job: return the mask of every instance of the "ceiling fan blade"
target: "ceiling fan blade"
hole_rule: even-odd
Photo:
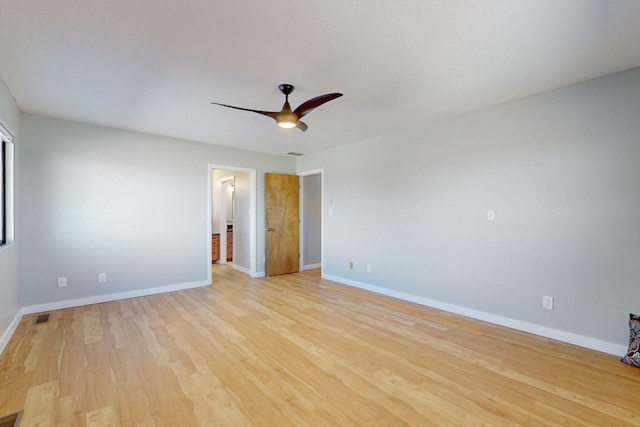
[[[304,132],[305,131],[308,129],[308,126],[303,122],[299,120],[296,123],[296,127]]]
[[[342,93],[330,93],[313,98],[306,101],[296,108],[294,112],[299,119],[303,117],[314,109],[323,104],[339,97],[343,95]]]
[[[277,118],[280,113],[281,112],[274,112],[264,111],[252,109],[245,108],[228,105],[214,102],[211,102],[211,104],[222,106],[230,108],[239,110],[252,112],[267,116],[277,120]]]

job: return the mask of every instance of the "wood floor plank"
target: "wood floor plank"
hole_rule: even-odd
[[[500,426],[640,426],[640,370],[621,363],[620,358],[322,280],[318,270],[260,279],[251,278],[226,266],[214,266],[213,286],[54,311],[50,323],[33,325],[31,315],[22,319],[0,360],[0,415],[25,409],[22,426],[223,426]]]
[[[34,425],[45,427],[49,426],[54,427],[57,413],[56,406],[58,395],[58,381],[51,381],[45,383],[39,384],[30,388],[25,400],[23,420],[21,425],[29,426]]]

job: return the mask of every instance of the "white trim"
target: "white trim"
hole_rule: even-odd
[[[319,168],[321,169],[318,169],[302,172],[297,173],[298,176],[307,176],[311,175],[322,174],[324,170],[325,169]]]
[[[10,340],[17,328],[24,314],[19,310],[14,317],[14,318],[8,327],[0,337],[0,355],[2,354],[8,344]]]
[[[233,269],[241,272],[251,277],[253,277],[248,269],[244,267],[231,263],[233,264],[229,264]]]
[[[361,289],[407,301],[457,314],[479,320],[537,335],[575,345],[615,355],[623,355],[628,351],[626,346],[581,335],[501,316],[464,307],[418,296],[336,276],[322,274],[322,278]]]
[[[323,263],[317,263],[315,264],[304,265],[303,267],[303,270],[315,269],[316,268],[321,268],[322,264]]]
[[[299,257],[298,262],[299,266],[298,269],[300,272],[304,270],[303,262],[304,258],[304,242],[305,244],[304,233],[305,224],[304,217],[304,180],[302,175],[298,174],[299,193],[298,197],[299,209],[298,216],[299,214],[299,243]]]
[[[4,157],[5,174],[3,183],[5,194],[5,203],[2,209],[4,209],[5,229],[4,243],[0,247],[0,251],[12,246],[15,240],[15,173],[15,154],[14,137],[0,120],[0,151],[4,147],[6,150],[0,157]]]
[[[198,281],[179,284],[156,287],[118,293],[101,295],[76,299],[60,301],[24,307],[19,311],[22,315],[62,309],[119,300],[151,295],[183,290],[201,287],[205,287],[211,285],[211,280],[205,281]]]
[[[14,143],[13,134],[7,127],[6,128],[0,119],[0,138],[9,141],[7,142]]]

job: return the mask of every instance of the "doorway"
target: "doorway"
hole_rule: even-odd
[[[300,271],[322,267],[322,246],[323,215],[322,211],[323,189],[323,170],[317,170],[299,174],[300,176],[300,208],[301,212],[300,216],[301,222],[300,245],[301,250],[300,265]]]
[[[322,226],[323,216],[322,211],[323,189],[322,170],[316,170],[296,175],[291,175],[272,173],[265,173],[265,223],[266,259],[265,268],[267,276],[295,272],[322,267]]]
[[[219,165],[209,165],[208,230],[207,242],[210,249],[208,259],[209,276],[211,276],[212,264],[223,263],[228,263],[238,270],[256,278],[256,256],[257,251],[256,236],[256,170]]]

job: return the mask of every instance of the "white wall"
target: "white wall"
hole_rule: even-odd
[[[22,198],[21,292],[23,306],[30,306],[164,286],[185,285],[210,282],[207,272],[207,253],[210,249],[210,236],[208,232],[208,164],[220,164],[258,170],[257,216],[258,229],[264,229],[264,172],[294,173],[295,159],[227,148],[30,115],[23,115]],[[258,270],[263,270],[264,234],[258,233]],[[68,277],[68,287],[58,289],[56,279],[60,276]],[[98,272],[107,272],[107,283],[97,283]]]
[[[17,323],[20,304],[19,295],[19,249],[21,237],[18,230],[20,218],[16,218],[16,232],[14,244],[0,249],[0,353],[4,349]],[[20,184],[18,175],[20,170],[18,163],[21,151],[20,130],[20,112],[13,97],[4,83],[0,78],[0,120],[12,133],[14,137],[15,161],[15,215],[19,216]]]
[[[640,71],[635,69],[459,117],[436,125],[416,127],[319,154],[298,158],[297,171],[324,169],[325,213],[332,197],[333,217],[325,216],[323,276],[473,315],[612,352],[626,349],[628,313],[640,310]],[[555,297],[555,310],[542,309],[542,295]],[[487,222],[487,210],[495,210],[495,222]],[[356,262],[354,270],[348,270],[348,261]],[[366,264],[372,264],[372,273],[366,273]]]

